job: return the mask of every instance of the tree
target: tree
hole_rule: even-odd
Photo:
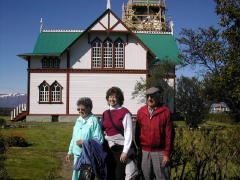
[[[180,34],[182,37],[178,39],[179,42],[182,46],[182,54],[181,56],[185,65],[198,65],[202,66],[204,70],[203,75],[205,89],[204,93],[208,102],[226,102],[234,114],[237,120],[240,116],[240,0],[214,0],[216,3],[216,12],[219,16],[220,19],[219,23],[221,28],[217,29],[212,27],[206,29],[200,28],[196,31],[189,29],[183,29]]]
[[[176,102],[176,106],[177,110],[184,119],[187,125],[194,128],[196,127],[203,121],[204,117],[204,112],[205,108],[204,104],[204,100],[202,97],[202,83],[195,78],[181,77],[181,78],[177,80]]]
[[[151,87],[154,86],[161,87],[159,88],[163,89],[163,100],[165,104],[168,104],[169,98],[174,97],[174,87],[169,86],[168,82],[168,78],[173,75],[174,75],[175,68],[175,64],[171,63],[169,63],[168,59],[164,59],[161,64],[155,65],[151,65],[149,74],[146,80],[142,79],[136,83],[132,96],[134,98],[140,98],[141,103],[142,102],[145,102],[146,93],[146,89]]]

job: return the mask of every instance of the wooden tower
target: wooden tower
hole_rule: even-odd
[[[170,21],[168,21],[165,15],[166,7],[166,5],[165,0],[128,0],[127,6],[123,4],[122,9],[122,19],[125,24],[132,30],[137,31],[152,31],[171,32]]]

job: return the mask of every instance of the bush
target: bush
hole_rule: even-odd
[[[219,122],[228,123],[232,123],[234,122],[234,118],[229,114],[222,113],[218,114],[208,114],[208,120],[210,121]]]
[[[16,131],[14,131],[6,135],[7,137],[7,142],[9,147],[25,147],[29,146],[28,142],[26,140],[26,135],[24,133]]]
[[[214,129],[190,130],[178,128],[180,129],[176,129],[176,135],[174,143],[174,150],[171,157],[172,161],[171,163],[172,171],[172,179],[177,179],[236,179],[240,178],[240,140],[240,128]]]
[[[2,118],[0,118],[0,128],[5,128],[6,124],[6,120]]]
[[[0,154],[4,154],[6,151],[6,142],[2,134],[0,134]]]

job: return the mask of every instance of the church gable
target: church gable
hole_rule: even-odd
[[[129,32],[129,31],[122,22],[112,11],[108,10],[104,12],[104,14],[97,19],[89,29],[88,32],[95,31],[105,31],[110,32],[114,31]]]

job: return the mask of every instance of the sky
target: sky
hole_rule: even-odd
[[[0,0],[0,93],[10,93],[15,92],[26,93],[27,85],[27,62],[15,55],[19,54],[32,52],[39,33],[40,19],[42,16],[44,23],[44,29],[84,29],[90,25],[94,20],[106,10],[106,0]],[[167,14],[173,18],[175,37],[179,37],[179,33],[182,28],[187,28],[196,29],[200,27],[206,28],[210,26],[218,27],[218,18],[214,11],[215,5],[214,0],[166,0],[167,8],[168,9]],[[197,75],[198,75],[198,68],[187,67],[177,71],[177,78],[182,75],[191,77]],[[111,9],[121,18],[121,7],[123,2],[126,4],[127,0],[111,0]]]

